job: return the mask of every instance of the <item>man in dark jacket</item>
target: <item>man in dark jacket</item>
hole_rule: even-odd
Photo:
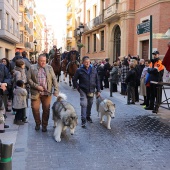
[[[82,127],[86,127],[86,120],[91,123],[92,123],[91,114],[91,110],[93,102],[94,92],[95,94],[95,89],[97,89],[97,97],[101,96],[100,95],[100,85],[98,75],[96,69],[90,65],[90,60],[88,56],[84,56],[82,60],[83,64],[76,72],[74,76],[73,81],[74,87],[76,87],[80,94],[80,99],[81,113]],[[79,84],[78,82],[79,80]]]
[[[109,63],[109,59],[105,59],[106,63],[104,65],[104,75],[105,73],[104,78],[104,84],[105,88],[109,88],[109,82],[108,77],[109,79],[111,69],[111,65]]]

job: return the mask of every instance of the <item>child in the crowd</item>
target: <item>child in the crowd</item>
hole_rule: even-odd
[[[22,80],[18,80],[16,83],[16,87],[15,87],[13,92],[14,96],[13,103],[13,108],[15,109],[16,113],[14,121],[15,124],[20,125],[24,125],[24,122],[22,120],[25,110],[27,106],[26,99],[27,95],[27,91],[24,87],[24,82]]]
[[[127,85],[127,104],[135,104],[135,88],[137,77],[135,69],[135,65],[134,63],[130,63],[130,69],[127,74],[125,81]],[[130,103],[130,99],[132,100]]]

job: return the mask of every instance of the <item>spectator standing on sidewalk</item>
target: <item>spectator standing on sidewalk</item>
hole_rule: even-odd
[[[139,61],[139,65],[138,63],[138,59],[136,56],[135,59],[136,64],[135,68],[137,75],[137,77],[135,89],[135,101],[138,102],[139,102],[139,92],[138,88],[140,85],[140,80],[142,72],[145,66],[144,63],[144,59],[140,59]]]
[[[4,91],[3,96],[4,104],[7,112],[8,112],[12,111],[8,109],[8,102],[9,104],[8,100],[9,100],[11,104],[12,102],[12,97],[13,91],[12,86],[12,82],[13,81],[9,81],[11,82],[10,84],[8,83],[7,89],[8,90]],[[5,65],[9,73],[9,76],[11,80],[12,80],[12,77],[10,73],[11,69],[9,60],[7,58],[3,58],[1,61],[1,63]]]
[[[130,69],[127,74],[125,81],[127,85],[127,102],[128,106],[130,104],[135,104],[135,88],[137,77],[137,75],[135,69],[135,65],[134,63],[130,63]],[[130,99],[132,100],[130,103]]]
[[[124,59],[123,63],[122,61],[121,72],[121,93],[122,95],[126,95],[127,91],[127,85],[125,81],[127,74],[129,70],[129,66],[128,59]]]
[[[154,59],[152,59],[149,67],[151,68],[148,68],[148,72],[150,76],[149,77],[150,81],[161,82],[163,81],[164,66],[162,63],[162,62],[159,57],[159,51],[155,51],[152,53],[154,57]],[[159,85],[151,83],[150,84],[150,105],[144,109],[149,110],[154,110],[151,112],[156,113],[158,112],[158,107],[156,104],[154,107],[155,100],[159,102],[157,96],[157,88]],[[159,98],[161,101],[162,92],[161,90]]]
[[[105,59],[106,63],[104,65],[104,86],[105,88],[109,88],[109,80],[108,79],[110,75],[108,74],[110,74],[111,66],[109,63],[109,59]]]
[[[146,87],[145,82],[146,74],[148,73],[149,63],[150,65],[150,60],[145,60],[145,66],[142,72],[140,80],[140,96],[141,94],[144,98],[144,102],[139,105],[147,105],[147,100]]]
[[[22,59],[18,59],[15,64],[17,65],[15,66],[13,72],[14,70],[13,77],[13,88],[15,88],[16,84],[16,83],[18,80],[22,80],[24,83],[24,88],[26,87],[27,81],[27,77],[25,71],[25,63]],[[22,116],[22,121],[26,123],[27,123],[26,119],[27,119],[26,113],[26,109],[24,110],[23,108],[24,114],[22,114],[23,118]],[[15,108],[13,108],[13,111],[15,111]]]
[[[36,131],[40,130],[40,126],[42,123],[42,132],[46,132],[50,113],[50,105],[52,97],[51,94],[53,93],[54,96],[58,96],[59,91],[58,86],[57,80],[52,67],[50,65],[46,64],[46,57],[44,54],[40,54],[38,58],[38,63],[31,66],[27,76],[29,85],[30,85],[31,97],[31,105],[34,118],[36,124],[35,129]],[[40,104],[42,104],[43,113],[42,114],[42,120],[41,122],[40,113]],[[54,92],[51,91],[54,89]]]
[[[104,76],[104,64],[100,61],[97,67],[97,71],[99,78],[100,82],[100,86],[101,90],[103,90],[103,86]]]
[[[92,107],[95,90],[96,88],[97,92],[97,97],[101,96],[100,95],[100,85],[98,75],[96,69],[91,65],[90,64],[90,59],[88,56],[84,56],[82,60],[83,65],[79,68],[77,70],[74,76],[73,81],[74,86],[76,87],[80,94],[80,99],[81,113],[82,127],[86,127],[86,120],[91,123],[92,123],[91,114],[91,109]]]
[[[13,104],[13,108],[14,108],[16,112],[15,116],[14,123],[18,125],[24,125],[25,121],[24,123],[25,119],[23,122],[23,119],[27,105],[26,103],[27,91],[24,87],[25,86],[24,83],[25,85],[24,81],[20,80],[19,79],[16,83],[16,85],[13,92],[14,96]]]
[[[118,76],[119,72],[119,67],[117,66],[117,62],[114,62],[112,70],[111,70],[109,79],[110,83],[110,97],[112,97],[112,92],[117,92],[117,86],[119,79],[119,74]]]

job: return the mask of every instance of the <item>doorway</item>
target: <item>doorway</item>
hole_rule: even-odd
[[[120,44],[121,46],[121,31],[119,26],[117,25],[115,29],[114,36],[114,40],[113,55],[113,61],[117,60],[120,55],[121,48]]]
[[[146,41],[142,41],[142,56],[139,57],[145,60],[149,59],[149,40],[144,40]]]

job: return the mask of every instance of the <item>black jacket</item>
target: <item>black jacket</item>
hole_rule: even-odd
[[[97,89],[97,92],[100,92],[100,86],[99,79],[96,69],[94,67],[90,66],[91,68],[90,74],[88,74],[85,68],[83,67],[85,66],[80,66],[82,67],[78,68],[73,78],[73,83],[75,87],[79,90],[80,89],[86,93],[91,93],[95,92],[95,89]],[[79,84],[78,82],[79,79]]]
[[[152,68],[148,68],[148,73],[150,74],[149,79],[150,81],[154,81],[159,82],[163,81],[163,78],[164,70],[162,70],[158,72],[158,71],[155,67],[154,69],[154,64],[158,62],[159,62],[160,59],[158,58],[154,59],[151,60],[152,64]]]
[[[128,71],[125,81],[126,83],[127,84],[131,86],[135,86],[136,85],[137,75],[135,69],[135,68]]]

